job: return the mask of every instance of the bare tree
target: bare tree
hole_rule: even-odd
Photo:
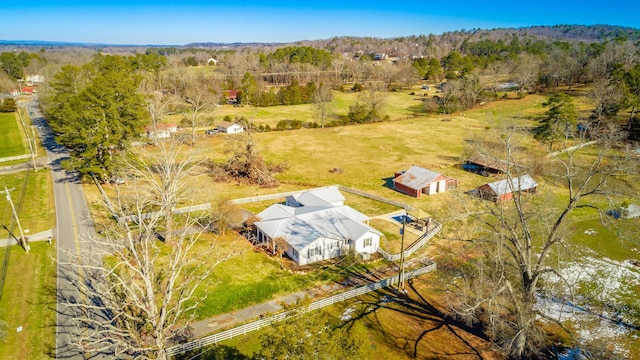
[[[395,74],[395,78],[400,82],[402,88],[410,89],[413,84],[417,81],[421,79],[421,75],[415,67],[413,67],[411,63],[407,61],[403,61],[398,64],[398,68]]]
[[[459,105],[460,99],[462,92],[463,83],[459,78],[454,80],[450,80],[445,83],[441,86],[441,92],[439,97],[438,95],[437,101],[441,111],[445,114],[451,113],[457,110]]]
[[[202,117],[202,113],[206,111],[212,112],[219,101],[220,94],[216,84],[212,78],[200,75],[190,77],[185,89],[181,95],[183,99],[182,110],[184,114],[184,120],[191,129],[191,146],[195,145],[197,128],[206,124]]]
[[[491,76],[493,81],[493,85],[494,89],[498,89],[498,83],[500,79],[500,77],[504,75],[507,71],[507,65],[502,61],[498,60],[490,62],[487,66],[487,71]]]
[[[609,78],[612,74],[614,70],[618,67],[622,70],[626,70],[630,68],[638,58],[637,53],[637,49],[631,42],[627,41],[622,43],[612,42],[606,45],[602,53],[590,61],[587,66],[592,80],[596,80],[604,78]]]
[[[369,112],[370,116],[370,121],[374,122],[378,120],[382,117],[383,111],[386,101],[386,95],[383,82],[378,82],[370,81],[365,84],[365,90],[359,94],[359,101],[364,104]]]
[[[554,274],[560,277],[557,262],[549,261],[565,248],[572,213],[577,209],[590,209],[603,213],[615,194],[608,185],[618,176],[626,174],[628,170],[628,158],[614,147],[620,142],[620,135],[611,130],[587,151],[585,147],[568,145],[578,139],[564,142],[564,150],[550,155],[547,178],[563,188],[562,202],[554,201],[542,194],[534,195],[517,191],[519,177],[524,171],[523,163],[527,156],[518,152],[520,142],[517,135],[505,133],[493,139],[500,139],[502,152],[495,158],[507,160],[506,177],[509,189],[514,195],[510,201],[496,203],[480,200],[471,204],[467,202],[457,225],[471,225],[475,231],[470,235],[460,235],[469,240],[474,252],[481,255],[469,262],[472,273],[461,272],[453,283],[455,299],[452,303],[453,310],[469,321],[480,321],[485,324],[488,334],[513,358],[526,358],[536,355],[544,347],[547,336],[536,319],[547,316],[536,308],[536,302],[541,292],[551,290],[542,286],[545,276]]]
[[[331,111],[332,105],[332,94],[331,89],[329,85],[320,83],[316,88],[314,92],[314,105],[315,112],[321,123],[321,127],[324,128],[326,118],[328,117]]]
[[[173,236],[173,212],[180,202],[189,198],[188,194],[192,192],[188,186],[186,180],[192,170],[203,162],[194,152],[188,153],[174,140],[167,140],[159,143],[155,152],[140,150],[135,158],[124,158],[124,164],[128,177],[134,179],[135,185],[134,190],[140,197],[145,196],[150,205],[163,210],[165,218],[164,222],[165,228],[164,241],[171,243]]]
[[[150,116],[151,122],[151,131],[152,129],[151,139],[154,145],[158,144],[157,143],[158,137],[158,128],[157,126],[167,114],[171,106],[175,104],[175,99],[169,95],[165,95],[161,92],[154,92],[148,96],[147,105],[147,110]]]
[[[592,113],[592,117],[595,124],[598,125],[607,117],[615,116],[622,106],[623,96],[622,88],[619,82],[605,78],[599,78],[594,82],[592,88],[587,92],[587,97],[594,106]]]
[[[529,91],[530,91],[537,80],[539,71],[540,69],[541,61],[537,56],[526,53],[521,53],[512,63],[512,73],[519,86],[518,94],[523,97]]]
[[[474,107],[477,103],[480,96],[484,90],[484,85],[481,83],[480,78],[477,73],[473,72],[462,78],[461,87],[461,94],[460,98],[462,105],[466,108],[470,108]]]
[[[374,78],[383,82],[385,90],[387,90],[396,77],[398,71],[393,63],[385,61],[379,61],[374,63],[375,65],[373,68],[373,74]]]
[[[187,167],[176,163],[176,154],[166,151],[160,163],[145,162],[144,168],[165,170],[168,166],[171,171],[156,171],[139,179],[143,186],[130,186],[122,185],[123,189],[113,201],[108,202],[107,206],[120,220],[118,226],[110,225],[102,229],[100,238],[84,240],[92,242],[91,253],[73,254],[71,264],[80,268],[72,281],[81,296],[74,299],[67,299],[65,306],[76,310],[75,331],[71,333],[70,344],[86,354],[104,353],[112,358],[165,359],[167,348],[190,337],[186,324],[194,310],[205,297],[197,292],[198,288],[209,275],[212,268],[224,259],[213,252],[213,243],[207,244],[200,240],[201,233],[196,225],[207,219],[187,214],[180,215],[177,220],[181,230],[176,233],[171,243],[159,241],[156,231],[166,226],[168,208],[176,202]],[[158,201],[155,191],[163,192],[166,200]],[[142,174],[136,167],[132,172]],[[184,193],[182,200],[189,198]]]

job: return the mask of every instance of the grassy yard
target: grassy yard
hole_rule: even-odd
[[[10,254],[0,307],[0,320],[7,321],[7,342],[0,342],[0,359],[42,359],[49,358],[48,353],[54,343],[55,303],[55,264],[52,260],[55,256],[55,245],[50,245],[46,242],[31,242],[31,252],[27,255],[21,247],[15,246],[0,249],[1,259],[6,253]],[[53,228],[55,220],[51,178],[50,172],[44,171],[35,173],[31,171],[26,185],[25,197],[19,215],[22,228],[30,233],[34,233]],[[0,186],[16,189],[10,193],[17,207],[25,185],[25,171],[14,174],[0,176]],[[0,223],[9,225],[11,217],[10,207],[3,195],[1,201]],[[0,228],[0,238],[8,238],[8,232]],[[16,331],[21,326],[23,331]]]
[[[22,209],[19,213],[20,222],[24,230],[28,229],[30,233],[35,233],[53,228],[55,223],[55,213],[51,175],[49,171],[42,171],[36,172],[30,171],[27,179],[25,197],[22,203]],[[26,171],[13,174],[0,176],[0,189],[4,191],[4,186],[10,189],[15,188],[11,193],[12,198],[16,208],[20,205],[19,203],[22,193],[25,188],[25,177]],[[10,207],[3,196],[0,200],[2,204],[0,215],[0,224],[10,225],[11,215]],[[5,229],[0,229],[0,238],[5,238],[9,236]]]
[[[6,334],[6,341],[0,341],[0,359],[51,359],[50,352],[55,344],[55,304],[56,300],[55,289],[55,244],[50,245],[46,242],[31,243],[31,251],[27,255],[20,246],[12,246],[11,250],[7,275],[0,304],[0,318],[7,323]],[[3,255],[6,250],[2,249]]]
[[[28,154],[28,148],[25,143],[15,113],[0,113],[0,158]],[[0,165],[4,165],[1,162]]]
[[[546,96],[536,95],[484,104],[471,110],[449,115],[414,115],[420,98],[404,92],[389,93],[387,100],[388,113],[393,121],[331,128],[259,133],[252,134],[260,153],[267,161],[288,163],[288,170],[276,176],[281,183],[277,189],[265,189],[236,182],[216,183],[204,173],[189,180],[199,202],[209,202],[337,184],[359,189],[422,209],[444,224],[456,214],[456,209],[470,201],[465,192],[497,179],[484,177],[460,170],[459,166],[472,150],[470,139],[497,142],[495,133],[508,128],[522,129],[524,134],[534,126],[545,111]],[[411,295],[418,303],[406,313],[383,303],[373,312],[363,311],[361,317],[350,325],[354,334],[369,346],[372,357],[395,358],[436,358],[444,356],[457,359],[491,358],[486,342],[474,334],[474,329],[447,323],[436,309],[446,309],[442,301],[443,290],[430,283],[439,281],[433,274],[415,280],[416,288]],[[213,276],[201,291],[210,295],[198,311],[199,319],[264,301],[280,294],[310,287],[331,280],[332,273],[323,268],[307,274],[293,274],[283,270],[277,262],[261,253],[245,249],[246,243],[243,239],[226,240],[229,247],[237,246],[245,251],[215,268]],[[602,226],[598,213],[578,210],[572,217],[570,245],[590,249],[602,256],[621,261],[640,258],[640,246],[636,235],[640,229],[638,220],[622,220],[615,222],[619,229]],[[459,180],[458,190],[417,199],[395,192],[390,185],[394,173],[406,169],[412,165],[422,166]],[[221,106],[213,113],[218,123],[224,115],[244,116],[258,124],[274,126],[278,121],[286,119],[312,120],[311,104],[291,107],[256,108]],[[233,136],[221,135],[200,137],[195,149],[210,159],[220,161],[226,158],[225,150]],[[548,207],[562,204],[564,188],[535,175],[541,186],[533,201]],[[386,214],[398,208],[345,193],[345,203],[370,216]],[[453,242],[442,240],[420,254],[446,260],[446,256],[461,257]],[[397,228],[375,221],[371,224],[387,235],[387,246],[394,251],[398,246]],[[345,115],[355,98],[355,94],[336,93],[334,112]],[[530,139],[521,146],[531,157],[546,152],[545,148]],[[255,334],[229,343],[249,351],[256,346]],[[269,206],[269,201],[243,206],[256,213]],[[634,179],[625,179],[624,184],[637,193],[640,189]],[[582,116],[588,112],[588,108],[581,99],[579,103]],[[374,299],[359,299],[359,305],[378,301]],[[594,229],[599,236],[588,235],[588,229]],[[89,195],[90,202],[98,203],[97,197]],[[342,310],[337,306],[333,311],[336,317]],[[437,353],[444,348],[453,353]],[[635,293],[640,298],[640,288]]]
[[[381,239],[381,243],[380,245],[383,249],[391,254],[396,254],[400,253],[403,245],[402,242],[402,236],[400,233],[402,226],[386,220],[376,219],[370,220],[370,225],[374,228],[382,232],[385,236]],[[404,248],[406,248],[418,239],[420,236],[406,228],[404,240]]]
[[[408,287],[407,298],[400,302],[395,301],[396,295],[384,291],[368,294],[352,301],[347,301],[324,309],[330,318],[339,323],[343,322],[356,342],[362,345],[364,359],[439,359],[443,358],[460,360],[473,359],[502,359],[492,349],[491,345],[480,335],[477,329],[444,317],[442,311],[446,311],[446,304],[442,304],[442,294],[436,277],[432,275],[425,275],[413,280]],[[221,343],[218,348],[204,352],[203,359],[216,359],[215,354],[224,353],[234,354],[235,359],[248,359],[260,349],[259,338],[261,331],[245,335]],[[345,317],[348,312],[352,315]]]

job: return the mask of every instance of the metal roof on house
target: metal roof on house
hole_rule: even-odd
[[[227,129],[235,125],[236,126],[241,126],[238,124],[226,121],[222,121],[216,126],[219,128],[223,128]]]
[[[495,194],[499,196],[513,192],[515,192],[532,189],[538,186],[537,182],[532,178],[528,175],[523,175],[523,176],[512,178],[510,184],[508,179],[486,184],[491,190]]]
[[[258,228],[271,238],[283,237],[289,245],[299,251],[322,237],[342,240],[357,239],[369,232],[381,233],[360,221],[369,217],[347,206],[327,207],[306,207],[294,208],[279,204],[276,204],[256,216],[264,220],[254,223]],[[287,213],[292,215],[285,217],[280,217]],[[268,216],[275,215],[275,219]],[[281,209],[290,208],[291,210]]]
[[[394,182],[400,184],[409,188],[419,190],[427,186],[441,177],[444,179],[447,178],[442,175],[433,171],[417,166],[413,166],[407,170],[403,173],[394,179]]]
[[[337,188],[333,187],[326,187],[324,188],[314,189],[309,191],[293,195],[293,199],[299,204],[303,206],[333,206],[333,204],[338,203],[342,204],[344,202],[345,198]]]

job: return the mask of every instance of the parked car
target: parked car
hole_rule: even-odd
[[[208,129],[210,130],[206,130],[205,133],[209,135],[213,135],[218,134],[218,130],[214,129]]]
[[[422,84],[421,89],[426,90],[430,90],[430,87],[427,85],[423,85]]]

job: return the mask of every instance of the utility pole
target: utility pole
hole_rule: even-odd
[[[22,115],[22,111],[18,108],[18,115],[20,119],[20,121],[28,141],[29,147],[32,157],[32,165],[34,169],[35,172],[37,172],[36,161],[36,150],[37,152],[36,145],[35,133],[32,126],[32,129],[31,127],[32,133],[32,137],[29,136],[27,126],[26,126]]]
[[[21,236],[19,241],[20,241],[27,254],[29,253],[29,248],[21,226],[20,222],[10,195],[10,191],[12,191],[16,189],[14,188],[9,190],[5,185],[4,190],[5,191],[0,191],[0,193],[4,193],[6,195],[6,199],[9,201],[12,211],[13,216],[15,217],[18,228]]]
[[[404,244],[405,232],[407,213],[405,209],[405,213],[403,217],[401,235],[401,251],[400,266],[400,270],[398,284],[398,291],[405,291],[405,286],[404,282],[405,278],[404,259]]]

